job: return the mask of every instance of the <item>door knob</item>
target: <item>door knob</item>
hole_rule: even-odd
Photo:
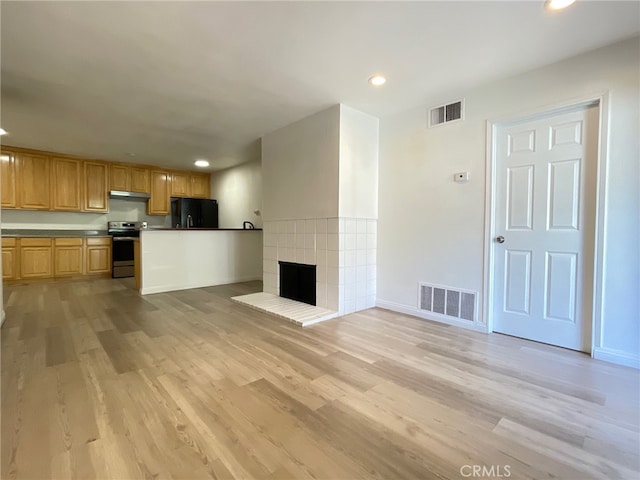
[[[504,243],[505,239],[504,236],[497,236],[495,239],[496,242],[501,244]]]

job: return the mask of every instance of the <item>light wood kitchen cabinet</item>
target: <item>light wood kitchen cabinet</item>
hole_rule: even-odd
[[[133,166],[133,164],[130,168],[130,191],[140,193],[150,193],[149,168],[143,167]]]
[[[171,177],[171,196],[178,197],[187,197],[191,196],[191,181],[190,176],[188,172],[172,172]]]
[[[51,172],[52,200],[51,204],[52,210],[67,211],[75,211],[79,212],[81,208],[82,163],[80,160],[55,157],[51,159]]]
[[[114,164],[109,164],[109,190],[124,191],[130,191],[130,167],[126,165]]]
[[[111,274],[111,237],[75,237],[71,238],[63,237],[44,237],[20,238],[2,237],[3,281],[23,281],[53,278],[60,278],[84,275],[103,274]]]
[[[14,280],[19,278],[18,265],[18,261],[17,238],[2,238],[2,266],[3,280]]]
[[[149,176],[149,168],[142,166],[115,164],[109,164],[109,190],[126,191],[141,193],[150,193]]]
[[[39,278],[51,278],[53,275],[53,250],[51,238],[21,238],[19,251],[20,253],[19,261],[20,265],[20,278],[26,279]]]
[[[50,209],[50,158],[46,156],[28,153],[20,153],[16,155],[16,165],[17,181],[16,185],[18,194],[18,208],[29,209],[46,210]]]
[[[207,174],[197,174],[190,176],[191,192],[191,196],[197,198],[210,198],[210,176]]]
[[[7,150],[3,149],[0,153],[0,159],[1,169],[0,173],[1,181],[1,208],[17,208],[16,175],[15,154]]]
[[[54,277],[78,275],[82,275],[84,271],[84,242],[83,238],[54,238]]]
[[[86,274],[111,273],[111,237],[91,237],[86,239]]]
[[[210,174],[187,171],[168,171],[156,166],[109,162],[70,157],[66,155],[14,147],[3,147],[0,152],[2,208],[99,213],[107,213],[109,209],[109,190],[116,190],[150,194],[146,213],[153,215],[170,215],[170,197],[210,198]]]
[[[172,183],[171,174],[165,171],[155,170],[150,171],[151,181],[151,196],[148,202],[148,209],[147,211],[149,215],[169,215],[171,184]]]
[[[90,212],[108,212],[109,207],[108,200],[108,163],[91,161],[84,161],[84,200],[83,211]]]

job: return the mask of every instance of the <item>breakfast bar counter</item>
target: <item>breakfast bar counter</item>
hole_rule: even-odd
[[[141,294],[149,294],[262,279],[262,229],[177,229],[173,228],[161,229],[156,228],[141,230],[136,272],[140,274],[136,280]]]

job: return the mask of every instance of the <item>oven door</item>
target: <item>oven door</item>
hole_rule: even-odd
[[[117,278],[130,277],[134,276],[134,237],[120,237],[114,236],[112,239],[112,260],[113,264],[112,273],[113,278]]]

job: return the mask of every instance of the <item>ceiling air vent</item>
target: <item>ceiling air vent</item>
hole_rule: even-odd
[[[463,119],[463,99],[449,104],[431,108],[429,111],[429,127],[431,127],[445,123]]]

